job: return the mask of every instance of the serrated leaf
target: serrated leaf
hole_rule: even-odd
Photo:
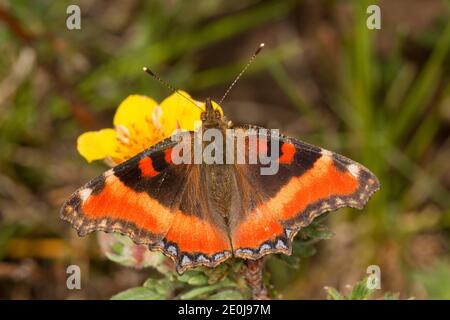
[[[312,237],[314,238],[323,240],[330,239],[334,236],[334,233],[330,230],[327,228],[322,228],[318,229],[315,229],[313,233],[312,232]]]
[[[371,295],[373,293],[374,289],[370,289],[368,285],[368,278],[365,279],[355,284],[351,292],[348,297],[348,300],[364,300],[368,299]]]

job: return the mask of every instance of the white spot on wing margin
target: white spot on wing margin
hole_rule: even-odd
[[[110,169],[105,172],[104,173],[104,177],[106,178],[114,174],[114,173],[113,169]]]
[[[355,164],[351,164],[347,166],[347,168],[351,173],[354,177],[358,177],[359,175],[360,167],[357,165]]]
[[[87,188],[83,189],[79,191],[79,195],[80,199],[84,202],[91,194],[92,193],[92,189],[90,188]]]
[[[321,149],[321,153],[322,155],[327,157],[331,157],[333,156],[333,152],[330,151],[325,149]]]

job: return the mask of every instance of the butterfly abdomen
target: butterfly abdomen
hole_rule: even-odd
[[[211,165],[204,165],[204,172],[205,184],[207,189],[209,204],[224,220],[224,222],[227,226],[230,212],[233,194],[232,193],[235,189],[235,180],[233,174],[233,167],[230,165],[223,165],[213,164]]]

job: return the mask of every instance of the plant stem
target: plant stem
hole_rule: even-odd
[[[252,300],[268,300],[270,299],[268,295],[267,291],[263,282],[263,276],[264,262],[265,264],[264,257],[256,260],[246,260],[246,264],[247,268],[245,276],[246,281],[252,291]]]

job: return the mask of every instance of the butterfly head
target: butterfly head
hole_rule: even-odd
[[[205,110],[201,115],[201,119],[203,123],[203,126],[208,127],[215,127],[219,126],[223,122],[222,115],[219,110],[214,110],[211,99],[210,98],[206,98],[205,105]]]

